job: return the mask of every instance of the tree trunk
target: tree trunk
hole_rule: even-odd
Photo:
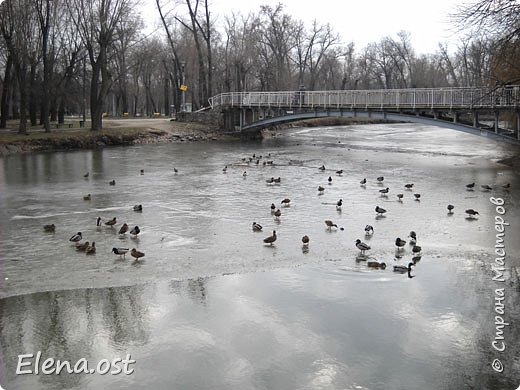
[[[38,108],[36,91],[37,90],[36,85],[36,66],[37,64],[35,60],[31,60],[30,70],[29,91],[29,114],[31,126],[37,126],[37,106]]]
[[[13,63],[11,55],[8,55],[5,70],[3,83],[1,100],[0,107],[1,118],[0,119],[0,128],[7,128],[7,122],[9,115],[9,101],[12,76],[12,67]]]
[[[20,96],[19,100],[20,104],[19,110],[20,112],[19,129],[18,134],[27,134],[27,126],[26,101],[27,99],[26,88],[27,68],[25,64],[18,64],[17,68],[18,84]]]

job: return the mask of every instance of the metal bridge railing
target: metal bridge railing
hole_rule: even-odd
[[[446,109],[501,108],[520,107],[520,85],[508,85],[497,87],[432,88],[401,89],[387,90],[345,90],[323,91],[290,91],[268,92],[235,92],[223,93],[210,98],[209,103],[211,108],[222,107],[254,107],[273,108],[277,107],[289,109],[294,108],[314,108],[381,109]]]

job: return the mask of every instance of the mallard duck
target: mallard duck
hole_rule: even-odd
[[[395,241],[395,245],[397,246],[398,250],[401,250],[404,246],[406,243],[406,241],[401,239],[402,238],[397,237]]]
[[[331,184],[332,182],[332,178],[330,175],[328,178],[328,183]]]
[[[119,234],[125,234],[129,229],[128,225],[125,222],[121,227],[118,233]]]
[[[174,170],[174,174],[177,174],[178,173],[178,169],[174,167],[173,170]]]
[[[468,209],[464,211],[466,212],[465,213],[469,215],[470,217],[474,217],[475,215],[479,215],[478,211],[477,211],[473,209]]]
[[[139,259],[145,256],[145,253],[137,250],[134,248],[132,248],[131,253],[130,251],[131,256],[135,258],[135,261],[139,261]]]
[[[102,221],[101,217],[98,217],[96,221],[96,226],[101,226],[101,221]]]
[[[510,189],[510,183],[509,183],[502,185],[502,188],[505,189]]]
[[[255,222],[253,222],[252,225],[252,230],[255,231],[262,231],[263,227],[259,224]]]
[[[87,247],[86,251],[85,251],[87,255],[90,255],[95,254],[96,250],[95,242],[91,242],[93,243]]]
[[[273,202],[270,207],[271,211],[271,213],[274,213],[276,209],[276,206]]]
[[[223,173],[226,173],[227,171],[227,164],[222,170]]]
[[[84,178],[88,178],[89,176],[89,172],[86,172],[83,176]]]
[[[140,169],[140,174],[143,175],[144,175],[144,169]]]
[[[475,185],[475,182],[472,183],[466,185],[467,190],[468,189],[473,189]]]
[[[44,229],[45,232],[55,232],[55,224],[46,224],[48,225],[44,225],[43,229]]]
[[[410,272],[411,271],[411,267],[415,265],[413,264],[415,263],[411,262],[407,265],[409,266],[400,265],[396,265],[393,267],[393,271],[396,272],[402,273],[406,272]]]
[[[287,207],[288,206],[290,205],[290,199],[288,198],[286,198],[282,200],[281,203],[282,205]]]
[[[244,177],[248,176],[247,175],[247,171],[244,171],[242,175]]]
[[[421,194],[417,193],[414,193],[415,200],[418,201],[420,200]]]
[[[387,210],[378,206],[376,206],[375,210],[377,214],[382,215],[387,212]]]
[[[135,227],[130,230],[130,234],[134,236],[134,238],[137,237],[137,236],[140,232],[140,228],[136,225]]]
[[[116,183],[115,179],[113,179],[113,180],[109,182],[109,186],[110,185],[114,186]]]
[[[308,245],[310,241],[309,237],[308,235],[304,235],[302,238],[302,242],[304,246],[308,246]]]
[[[143,210],[143,206],[140,204],[138,205],[134,205],[133,207],[133,211],[140,212]]]
[[[281,177],[277,177],[279,178],[274,178],[273,181],[275,183],[279,183],[277,184],[281,183]]]
[[[105,225],[112,227],[116,224],[117,220],[116,221],[116,217],[114,217],[110,220],[105,222]]]
[[[365,179],[367,178],[363,178],[360,182],[361,185],[366,185],[367,180]]]
[[[342,169],[337,171],[336,170],[336,174],[341,176],[342,175],[344,171]]]
[[[272,235],[268,237],[263,240],[264,243],[272,245],[276,240],[277,239],[276,232],[277,231],[273,230],[273,234]]]
[[[358,239],[357,239],[355,243],[357,248],[361,251],[361,254],[364,254],[366,250],[370,250],[372,248],[365,243],[360,241],[362,240]]]
[[[332,226],[333,227],[337,228],[338,227],[337,224],[334,223],[330,220],[326,220],[324,221],[328,229],[331,230]]]
[[[378,183],[379,182],[383,182],[384,181],[384,177],[382,176],[378,177],[377,178]]]
[[[281,215],[281,211],[278,209],[276,209],[276,211],[274,213],[275,218],[278,219],[279,219]]]
[[[120,248],[113,247],[112,250],[113,253],[120,256],[121,259],[121,257],[125,258],[125,256],[129,249],[128,248],[124,248],[118,247]]]
[[[82,234],[83,233],[79,232],[75,234],[69,238],[69,241],[74,242],[78,242],[82,240]]]
[[[405,183],[405,188],[409,190],[411,190],[413,188],[414,184],[412,183],[407,183],[406,185]]]
[[[325,171],[326,169],[324,165],[323,165],[317,169],[321,170],[319,171]]]
[[[374,233],[374,230],[372,226],[370,225],[366,225],[365,228],[365,235],[370,235]]]
[[[83,200],[87,201],[91,200],[91,194],[86,194],[88,195],[83,196]]]
[[[412,253],[415,255],[419,254],[420,252],[421,254],[422,248],[422,247],[418,245],[415,245],[412,249]]]
[[[415,244],[417,240],[417,236],[415,231],[410,231],[409,236],[407,236],[411,239],[410,242],[411,244]]]
[[[336,204],[336,208],[339,209],[341,209],[343,201],[341,200],[343,199],[339,199]]]
[[[318,190],[321,194],[325,189],[325,188],[321,186],[318,186]]]
[[[372,261],[368,261],[367,264],[368,267],[375,268],[380,269],[378,268],[385,269],[386,267],[386,263],[382,262]]]
[[[89,246],[89,242],[87,241],[86,240],[83,244],[77,243],[75,247],[77,251],[86,251],[86,250]]]
[[[389,191],[389,190],[388,186],[387,188],[379,190],[379,191],[382,195],[386,195]]]
[[[449,204],[447,207],[448,211],[450,214],[453,213],[454,205]]]
[[[400,193],[398,194],[397,195],[398,201],[402,201],[402,200],[404,196],[404,194]]]
[[[481,188],[486,191],[491,191],[493,188],[488,185],[481,185]]]

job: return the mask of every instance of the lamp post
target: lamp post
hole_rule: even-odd
[[[85,127],[86,123],[86,56],[87,55],[83,56],[83,69],[82,96],[83,100],[82,115],[82,126],[80,127]]]
[[[185,93],[186,89],[185,80],[185,61],[181,62],[181,81],[182,99],[181,112],[185,112],[186,111],[185,100]]]

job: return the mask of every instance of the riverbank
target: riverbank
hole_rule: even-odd
[[[171,142],[198,142],[238,140],[241,136],[235,132],[229,132],[210,125],[196,122],[186,122],[172,121],[168,118],[152,118],[148,119],[107,119],[103,121],[104,128],[99,131],[93,131],[81,128],[70,128],[53,129],[50,133],[46,133],[40,128],[30,129],[27,135],[18,134],[16,129],[10,129],[0,132],[0,157],[16,154],[39,152],[100,148],[108,146],[125,146],[139,144]],[[362,118],[317,118],[278,125],[262,131],[262,137],[272,137],[277,131],[289,128],[327,126],[340,126],[360,124],[382,123],[382,121]]]

